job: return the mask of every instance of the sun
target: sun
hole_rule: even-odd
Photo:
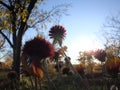
[[[83,38],[78,38],[74,41],[73,46],[73,48],[77,48],[75,49],[81,51],[86,51],[93,50],[100,49],[104,47],[102,43],[94,38],[95,37],[81,37]],[[71,44],[71,46],[72,46],[72,45]]]
[[[94,41],[90,39],[83,39],[78,43],[79,45],[80,51],[84,51],[95,50],[99,48],[100,48],[100,47],[99,43]]]
[[[81,51],[88,51],[93,50],[93,51],[98,49],[102,49],[104,47],[101,43],[94,39],[90,38],[89,38],[83,37],[85,38],[78,38],[73,41],[73,42],[69,44],[68,51],[69,56],[72,58],[72,63],[74,63],[75,62],[76,64],[76,59],[78,58],[80,50]]]

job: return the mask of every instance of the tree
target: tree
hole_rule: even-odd
[[[118,15],[108,17],[105,24],[104,25],[104,31],[103,29],[104,38],[106,39],[105,48],[106,52],[109,53],[109,56],[113,55],[114,56],[119,56],[120,44],[120,13],[116,14]]]
[[[0,3],[0,33],[7,41],[11,47],[13,51],[13,70],[15,70],[19,75],[20,71],[20,56],[21,52],[22,40],[24,33],[31,28],[37,29],[41,27],[37,27],[39,23],[43,28],[45,22],[52,18],[53,20],[53,17],[57,16],[59,17],[62,13],[59,12],[60,10],[61,12],[64,6],[64,8],[68,5],[59,5],[55,7],[54,7],[49,11],[40,10],[40,9],[39,5],[44,1],[42,0],[1,0]],[[9,33],[11,36],[11,38],[8,38],[4,32],[5,30],[9,31]]]
[[[111,73],[112,72],[113,73],[117,71],[117,68],[115,71],[116,65],[117,67],[116,62],[114,65],[114,61],[115,63],[117,59],[119,62],[120,52],[120,13],[119,13],[116,15],[108,17],[106,23],[104,24],[104,28],[103,33],[106,40],[105,46],[106,58],[105,66],[107,71]]]
[[[93,57],[93,51],[92,50],[90,51],[82,51],[78,54],[80,55],[78,59],[83,66],[83,68],[85,68],[88,72],[92,73],[93,68],[94,64],[93,62],[94,58]]]
[[[101,62],[102,70],[102,74],[105,70],[104,63],[106,61],[106,57],[107,55],[105,50],[101,49],[97,49],[94,53],[94,57],[100,61]]]
[[[97,58],[100,62],[101,60],[101,63],[105,61],[106,57],[106,52],[104,50],[100,49],[99,49],[95,51],[94,54],[95,58]]]

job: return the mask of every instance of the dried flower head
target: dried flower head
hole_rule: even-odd
[[[100,49],[99,49],[95,51],[94,54],[95,58],[96,58],[102,62],[104,62],[106,57],[106,52],[104,50]]]
[[[59,57],[60,53],[56,51],[53,57],[54,60],[57,61]]]
[[[42,69],[40,65],[40,60],[44,59],[48,57],[53,57],[54,55],[54,51],[55,53],[53,45],[49,42],[42,38],[37,36],[36,38],[35,36],[35,38],[31,40],[26,42],[23,48],[22,58],[20,59],[22,59],[22,63],[25,70],[31,75],[33,75],[41,78],[43,77],[43,73]]]
[[[62,74],[65,75],[69,75],[70,73],[70,68],[68,67],[64,67],[62,70]]]
[[[112,58],[106,61],[105,66],[108,73],[113,76],[116,77],[120,69],[120,59],[116,57]]]
[[[62,40],[63,40],[66,34],[66,31],[64,27],[59,25],[56,25],[54,26],[50,29],[49,34],[50,38],[51,38],[55,39],[53,40],[53,44],[59,43],[60,46],[62,44]]]
[[[43,59],[48,57],[52,57],[54,54],[54,48],[51,43],[40,37],[35,37],[35,38],[31,40],[26,42],[23,49],[23,53],[26,53],[28,56],[33,57],[39,57],[39,59]]]

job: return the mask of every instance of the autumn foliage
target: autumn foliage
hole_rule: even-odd
[[[76,67],[76,71],[82,76],[85,74],[84,69],[84,68],[81,64],[77,66]]]
[[[108,73],[114,77],[116,77],[118,73],[120,70],[120,58],[116,57],[115,57],[113,58],[112,58],[106,61],[105,66]]]

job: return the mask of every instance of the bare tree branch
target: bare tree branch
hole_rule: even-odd
[[[1,0],[0,3],[1,4],[9,10],[11,11],[12,8],[3,2]]]
[[[35,26],[35,25],[46,20],[53,14],[55,14],[58,10],[57,9],[60,9],[58,8],[65,6],[63,5],[59,5],[54,7],[47,13],[46,12],[47,15],[42,19],[37,21],[32,25],[30,26],[29,24],[28,27],[31,28]],[[67,8],[67,5],[66,6]],[[56,12],[55,11],[56,9]]]
[[[30,3],[27,9],[28,11],[28,19],[29,17],[29,16],[31,12],[34,7],[34,6],[37,1],[38,0],[30,0]]]
[[[6,39],[12,48],[13,48],[13,45],[10,40],[2,31],[3,30],[0,30],[0,34]]]
[[[27,21],[29,17],[31,12],[34,7],[34,6],[37,1],[38,0],[30,0],[30,3],[27,9],[28,13],[27,18],[26,16]],[[21,40],[20,38],[22,38],[22,36],[25,31],[24,30],[25,25],[26,27],[26,22],[21,22],[21,24],[20,28],[18,32],[18,40]],[[20,41],[18,41],[18,42],[19,42]]]

